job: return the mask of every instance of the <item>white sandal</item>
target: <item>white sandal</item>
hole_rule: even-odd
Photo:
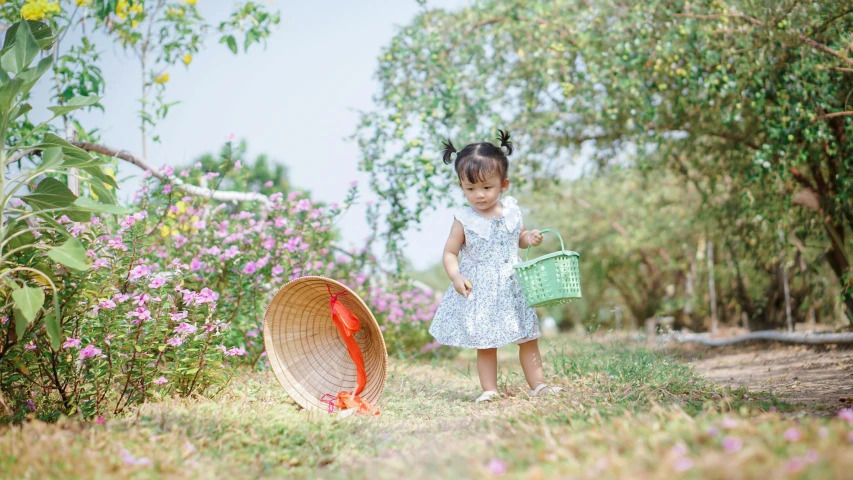
[[[564,390],[562,387],[554,386],[550,386],[546,384],[542,383],[537,386],[536,389],[528,391],[531,397],[538,397],[545,396],[558,393]]]
[[[484,391],[475,401],[475,403],[490,402],[501,396],[497,391]]]

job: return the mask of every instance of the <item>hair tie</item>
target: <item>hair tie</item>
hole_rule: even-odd
[[[510,134],[508,130],[504,131],[499,129],[499,134],[498,139],[500,142],[500,147],[503,153],[504,152],[506,156],[510,156],[513,152],[513,145],[510,139]]]
[[[445,164],[451,164],[456,160],[457,156],[457,151],[450,140],[447,139],[442,142],[443,150],[443,160]]]

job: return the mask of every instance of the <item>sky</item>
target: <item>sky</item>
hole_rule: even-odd
[[[366,175],[358,171],[359,152],[356,143],[347,139],[355,130],[359,110],[370,110],[378,87],[374,74],[380,49],[390,42],[397,29],[409,23],[421,8],[415,0],[376,0],[364,1],[291,2],[271,1],[283,16],[280,24],[270,37],[266,49],[254,44],[248,54],[235,55],[213,38],[186,69],[181,63],[170,71],[166,100],[180,100],[156,130],[162,141],[148,145],[148,162],[153,165],[184,165],[204,153],[217,152],[230,132],[249,143],[248,159],[264,152],[288,167],[291,184],[310,191],[314,199],[341,203],[352,180],[360,183],[361,199],[339,223],[344,247],[361,246],[370,232],[365,220],[365,202],[371,199]],[[96,111],[78,114],[84,126],[99,128],[103,144],[141,154],[142,150],[137,118],[140,70],[137,60],[101,35],[92,35],[101,52],[101,66],[106,85],[103,102],[105,112]],[[406,252],[416,268],[426,268],[440,261],[441,250],[452,223],[450,212],[443,208],[426,217],[418,230],[408,233]],[[215,24],[226,17],[233,2],[221,0],[200,0],[197,7],[209,22]],[[122,164],[118,176],[137,175],[122,184],[121,198],[131,198],[142,172],[131,164]],[[429,0],[428,6],[458,10],[469,2],[463,0]],[[71,45],[75,38],[70,33],[63,46]]]

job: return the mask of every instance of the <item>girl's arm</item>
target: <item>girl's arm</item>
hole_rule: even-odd
[[[519,236],[519,248],[525,249],[531,246],[535,247],[541,244],[543,240],[543,235],[541,235],[539,230],[528,230],[522,225],[522,230]]]
[[[443,264],[447,274],[457,292],[465,297],[470,291],[471,287],[470,283],[461,274],[459,267],[458,255],[465,240],[464,229],[461,223],[456,219],[452,226],[450,234],[444,248],[443,255]]]

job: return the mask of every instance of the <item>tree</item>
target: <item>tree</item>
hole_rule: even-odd
[[[853,26],[853,11],[847,1],[763,3],[749,0],[686,2],[681,0],[658,0],[639,4],[578,0],[522,1],[484,1],[459,11],[425,10],[409,25],[401,29],[381,55],[377,74],[381,86],[375,109],[364,113],[356,135],[362,151],[362,168],[373,175],[373,187],[388,207],[387,241],[393,250],[402,238],[400,233],[443,197],[451,176],[449,169],[438,168],[438,142],[446,136],[459,143],[493,138],[496,127],[511,129],[520,147],[513,158],[514,175],[520,183],[555,176],[583,148],[591,148],[599,166],[633,164],[648,169],[669,169],[704,193],[704,205],[713,204],[721,192],[738,197],[722,199],[735,209],[728,212],[728,219],[744,225],[759,215],[774,234],[798,228],[798,238],[826,253],[823,256],[842,286],[848,317],[853,320],[853,279],[851,279],[850,229],[853,228],[853,182],[842,173],[853,168],[850,156],[853,119],[848,102],[852,61],[846,32]],[[783,247],[787,257],[797,250],[789,243]],[[409,193],[417,193],[417,202],[406,199]]]

